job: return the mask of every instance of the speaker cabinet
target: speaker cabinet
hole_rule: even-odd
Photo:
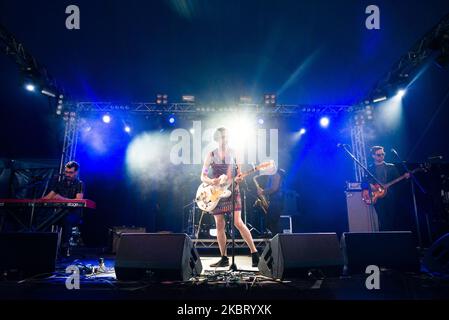
[[[345,270],[347,274],[361,273],[365,273],[366,267],[370,265],[375,265],[381,268],[391,269],[401,271],[417,272],[420,268],[418,252],[414,242],[412,232],[408,231],[391,231],[387,232],[361,233],[344,233],[342,237],[342,245],[345,263]]]
[[[276,279],[305,277],[309,271],[318,270],[326,275],[337,275],[341,274],[343,266],[343,260],[337,236],[335,233],[299,233],[297,234],[279,234],[272,238],[262,254],[258,266],[261,274]]]
[[[436,241],[426,252],[423,259],[423,266],[427,272],[435,273],[441,275],[449,275],[449,232]]]
[[[1,275],[8,279],[22,279],[43,274],[49,274],[54,272],[55,268],[57,253],[57,247],[58,233],[0,233],[0,269]]]
[[[115,269],[116,275],[118,280],[148,280],[152,279],[165,280],[180,280],[184,281],[200,274],[202,270],[202,266],[199,256],[190,239],[186,234],[167,234],[145,233],[134,234],[130,233],[122,233],[116,256]]]
[[[117,227],[112,227],[111,232],[111,237],[110,241],[111,245],[111,252],[115,254],[119,245],[121,237],[122,234],[127,233],[146,233],[146,229],[143,227],[139,227],[115,226]]]
[[[362,191],[346,191],[346,199],[348,219],[348,226],[350,232],[375,232],[379,231],[378,219],[377,214],[374,207],[366,205],[362,199]]]

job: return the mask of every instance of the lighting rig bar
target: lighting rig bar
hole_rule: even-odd
[[[355,110],[353,106],[347,105],[292,105],[282,104],[268,107],[262,104],[240,104],[227,107],[207,106],[197,105],[193,103],[171,103],[164,105],[151,102],[129,103],[124,104],[108,102],[77,102],[77,112],[122,112],[146,115],[153,114],[198,114],[221,112],[234,112],[238,111],[249,112],[255,112],[259,114],[276,115],[289,115],[303,113],[337,114],[343,112],[351,112]]]
[[[439,64],[448,64],[449,54],[449,14],[446,14],[439,22],[407,51],[376,84],[371,90],[364,102],[368,104],[381,97],[389,98],[389,93],[395,91],[408,84],[412,81],[412,76],[416,74],[420,66],[430,57],[434,57]]]
[[[17,40],[13,34],[7,30],[4,26],[0,24],[0,50],[4,52],[7,56],[11,56],[16,64],[20,67],[22,73],[26,76],[28,76],[33,80],[39,83],[42,87],[42,93],[55,98],[57,94],[61,93],[55,81],[44,66],[38,63],[34,56],[26,50],[23,44]]]

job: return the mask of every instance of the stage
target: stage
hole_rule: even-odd
[[[424,274],[401,273],[390,271],[383,271],[380,280],[381,286],[380,290],[368,290],[365,285],[366,275],[358,275],[322,278],[312,276],[307,278],[279,280],[275,280],[259,275],[256,268],[252,268],[250,257],[245,255],[236,255],[236,263],[241,272],[229,272],[227,268],[210,268],[209,264],[217,260],[215,256],[201,256],[203,270],[202,275],[189,281],[141,282],[118,281],[115,276],[114,267],[115,257],[110,255],[101,255],[105,263],[105,271],[93,274],[86,270],[91,267],[98,267],[99,254],[84,254],[58,260],[57,271],[51,276],[14,281],[0,281],[0,299],[5,300],[151,300],[191,301],[196,300],[237,300],[241,301],[256,300],[272,301],[279,300],[416,300],[446,299],[449,293],[449,279],[440,279]],[[67,290],[66,285],[67,275],[64,270],[70,265],[76,265],[81,269],[80,289]]]
[[[447,300],[449,296],[449,145],[445,139],[449,126],[449,0],[378,1],[374,5],[359,1],[181,1],[79,1],[71,5],[45,1],[4,0],[0,6],[0,126],[0,303],[16,301],[142,301],[147,315],[157,315],[166,302],[185,307],[176,314],[184,316],[197,301],[226,305],[248,301],[247,306],[274,304],[286,300],[294,307],[294,318],[307,315],[297,301],[402,300]],[[312,311],[315,316],[332,309],[315,304]],[[236,264],[214,269],[210,264],[228,264],[223,252]],[[364,317],[343,303],[345,313]],[[133,310],[116,307],[97,310]]]

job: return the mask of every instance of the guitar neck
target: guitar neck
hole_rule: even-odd
[[[406,174],[403,175],[395,179],[388,183],[389,184],[383,185],[387,188],[388,188],[393,185],[401,181],[406,178]],[[412,171],[411,170],[411,174],[413,174],[418,171],[423,170],[421,169],[416,169]]]

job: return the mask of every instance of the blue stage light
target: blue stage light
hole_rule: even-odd
[[[406,90],[405,89],[401,89],[397,91],[396,96],[397,98],[401,98],[406,94]]]
[[[111,122],[111,118],[109,114],[108,116],[107,114],[103,116],[102,119],[104,123],[109,123]]]
[[[322,117],[320,120],[320,126],[323,128],[327,128],[329,126],[330,122],[329,118],[327,117]]]
[[[25,85],[25,89],[31,92],[34,92],[35,90],[35,86],[33,84],[29,83]]]

